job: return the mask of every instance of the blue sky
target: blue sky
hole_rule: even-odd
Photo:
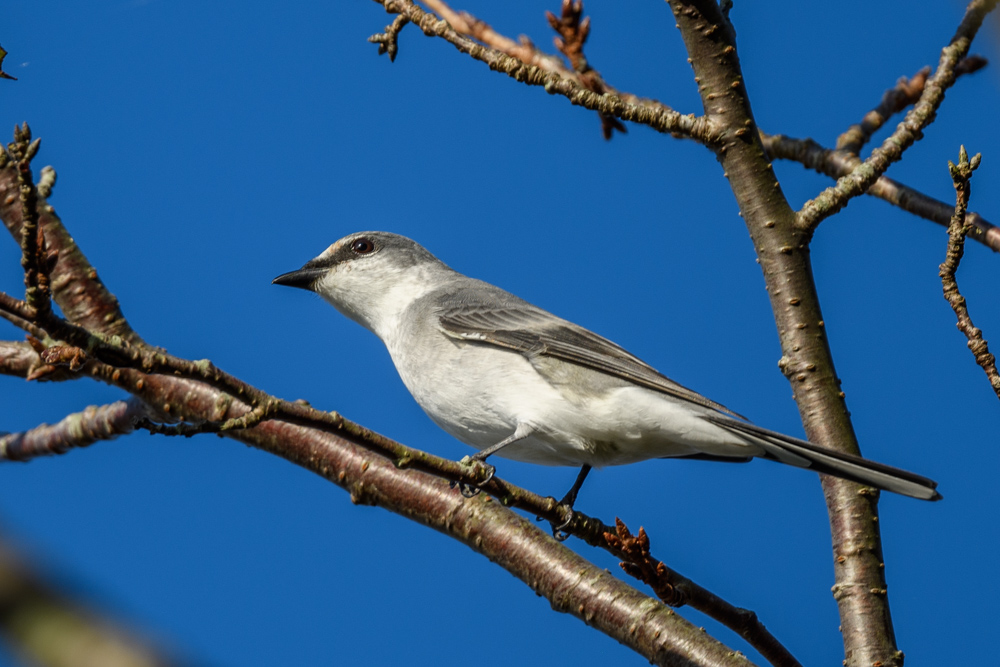
[[[27,120],[43,144],[37,164],[54,164],[60,177],[51,202],[142,336],[182,357],[204,358],[284,399],[304,398],[413,446],[457,459],[470,451],[435,427],[406,393],[379,341],[312,295],[269,285],[348,232],[378,228],[414,237],[456,270],[490,281],[621,344],[673,378],[772,428],[800,436],[802,423],[778,367],[779,345],[753,249],[721,169],[707,149],[635,126],[605,143],[595,114],[494,73],[408,26],[394,64],[364,40],[392,19],[372,2],[212,2],[7,0],[0,8],[0,44],[10,52],[5,67],[19,82],[0,81],[0,128]],[[518,581],[462,546],[383,510],[354,507],[343,491],[277,458],[210,435],[181,440],[139,434],[58,458],[0,467],[0,525],[64,586],[200,663],[217,665],[434,664],[501,657],[512,664],[641,664],[641,658],[549,606]],[[885,494],[881,518],[893,619],[907,667],[972,662],[994,626],[997,595],[997,402],[956,328],[936,274],[947,242],[942,228],[863,197],[819,229],[812,250],[827,328],[864,454],[934,478],[946,499],[934,505]],[[842,659],[825,507],[816,475],[775,465],[652,461],[594,473],[578,501],[582,511],[648,529],[656,556],[733,603],[751,608],[804,664],[832,664]],[[935,62],[963,15],[961,3],[788,2],[737,3],[732,13],[756,119],[764,130],[832,143],[899,78]],[[696,86],[665,2],[591,2],[588,58],[613,86],[700,114]],[[1000,138],[992,111],[1000,107],[997,69],[993,65],[951,89],[937,121],[889,175],[940,199],[954,199],[947,168],[962,143],[985,158],[973,181],[972,209],[1000,221]],[[41,386],[1,377],[2,430],[16,431],[122,397],[118,391],[89,381]],[[976,323],[1000,347],[1000,313],[994,305],[1000,257],[971,243],[958,277]],[[557,2],[477,2],[456,3],[510,36],[525,33],[546,49],[552,41],[543,13]],[[576,471],[499,461],[499,475],[544,494],[562,495]],[[775,164],[785,192],[797,207],[829,182],[795,164]],[[0,290],[22,290],[17,246],[8,241],[0,267]],[[742,640],[695,612],[685,616],[752,657]],[[995,18],[972,49],[998,62]],[[571,541],[588,558],[616,572],[614,559]]]

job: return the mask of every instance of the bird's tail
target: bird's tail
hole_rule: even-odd
[[[919,499],[936,501],[943,497],[935,490],[938,483],[925,477],[903,470],[856,456],[821,447],[809,442],[720,415],[709,415],[706,419],[746,438],[765,450],[764,458],[798,467],[811,469],[815,471]]]

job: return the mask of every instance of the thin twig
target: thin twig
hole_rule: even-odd
[[[459,51],[520,82],[533,86],[543,86],[547,93],[562,95],[573,104],[626,121],[645,125],[659,132],[690,138],[705,144],[715,145],[719,138],[705,118],[682,114],[661,103],[610,90],[602,94],[593,93],[580,80],[580,75],[569,69],[557,58],[542,55],[527,39],[519,43],[496,33],[480,22],[462,21],[464,15],[452,11],[445,20],[416,6],[411,0],[374,0],[384,6],[387,12],[404,15],[428,36],[441,38],[450,43]],[[428,0],[427,5],[438,8],[446,5],[440,0]],[[460,27],[454,28],[453,19]]]
[[[949,169],[956,192],[956,203],[954,213],[949,230],[949,239],[945,261],[938,267],[942,283],[944,296],[951,306],[957,318],[957,327],[968,338],[968,346],[975,358],[976,362],[983,368],[994,391],[1000,399],[1000,374],[997,369],[995,357],[990,351],[981,330],[974,326],[969,314],[965,298],[960,293],[956,277],[956,272],[964,254],[965,237],[971,228],[971,224],[966,219],[966,212],[971,192],[971,175],[980,165],[981,155],[977,154],[970,160],[963,145],[960,150],[960,159],[957,165],[949,161]]]
[[[551,26],[559,36],[554,39],[555,46],[569,61],[574,71],[579,74],[581,83],[590,90],[599,94],[613,91],[604,81],[598,72],[592,67],[583,53],[583,47],[589,35],[590,25],[590,17],[583,18],[583,0],[562,0],[561,13],[559,17],[547,11],[546,16]],[[604,139],[609,141],[615,131],[627,133],[625,126],[613,116],[599,112]]]
[[[851,126],[836,140],[836,148],[850,153],[859,154],[862,148],[889,118],[917,101],[922,93],[927,79],[931,73],[931,66],[925,66],[911,78],[900,77],[895,86],[885,92],[878,106],[867,113],[860,123]]]
[[[932,69],[927,65],[911,78],[901,77],[893,88],[886,91],[878,106],[866,114],[861,123],[853,125],[838,138],[836,144],[837,149],[856,154],[860,153],[861,149],[871,138],[891,117],[919,100]],[[961,59],[955,68],[955,77],[977,72],[989,63],[986,59],[977,54]]]
[[[811,139],[798,139],[780,135],[771,135],[761,132],[761,140],[771,159],[783,159],[798,162],[808,168],[833,178],[838,178],[848,175],[862,163],[856,155],[841,150],[828,149]],[[948,228],[953,212],[953,207],[883,175],[868,190],[866,194],[879,198],[903,210]],[[968,237],[1000,253],[1000,229],[975,212],[969,212],[966,220],[974,225]]]
[[[43,232],[49,260],[55,262],[50,268],[52,297],[67,320],[97,334],[119,338],[126,343],[137,344],[142,342],[140,337],[129,327],[115,297],[105,288],[94,269],[60,221],[52,206],[41,201],[37,207],[39,227]],[[23,213],[19,198],[18,172],[10,160],[5,166],[2,159],[8,155],[0,150],[0,219],[14,237],[20,240]]]
[[[43,311],[50,309],[49,277],[50,262],[46,251],[44,235],[38,224],[37,194],[31,170],[31,161],[39,150],[40,138],[32,141],[31,130],[26,122],[22,127],[15,126],[14,141],[8,145],[8,150],[13,160],[17,175],[22,221],[21,233],[22,265],[24,271],[25,301],[34,308]]]
[[[70,414],[54,425],[41,425],[25,432],[0,436],[0,460],[25,461],[39,457],[64,454],[72,449],[86,447],[98,441],[110,440],[135,431],[134,420],[148,416],[152,413],[147,406],[138,399],[133,398],[127,401],[120,401],[99,407],[91,406],[78,413]]]
[[[394,62],[398,51],[398,36],[402,29],[409,23],[409,19],[403,15],[398,15],[390,25],[386,26],[383,32],[370,36],[368,41],[379,45],[378,52],[379,56],[388,53],[390,62]]]
[[[968,53],[972,41],[982,24],[984,17],[995,8],[998,0],[974,0],[968,6],[964,17],[949,45],[944,48],[936,72],[927,81],[919,100],[893,133],[856,169],[849,175],[839,179],[836,185],[828,188],[814,199],[807,202],[797,214],[796,226],[805,231],[812,233],[822,221],[842,209],[853,198],[863,193],[922,136],[923,130],[934,120],[937,110],[944,99],[944,92],[955,82],[957,65]]]
[[[680,606],[686,603],[698,609],[699,605],[689,598],[693,592],[697,592],[699,602],[703,605],[711,601],[710,607],[714,612],[711,616],[739,634],[764,656],[775,667],[800,667],[800,663],[765,627],[753,611],[732,606],[722,600],[710,600],[713,595],[705,590],[695,591],[696,585],[683,579],[650,553],[650,540],[641,526],[637,535],[633,536],[623,521],[616,517],[615,532],[605,534],[608,543],[622,560],[619,565],[625,572],[650,586],[661,600],[672,606]]]

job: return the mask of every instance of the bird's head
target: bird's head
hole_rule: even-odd
[[[387,327],[392,326],[400,313],[416,299],[436,287],[453,272],[423,247],[411,239],[393,233],[372,231],[354,233],[340,239],[299,269],[276,277],[271,283],[310,290],[320,295],[348,317],[358,322],[384,339]]]

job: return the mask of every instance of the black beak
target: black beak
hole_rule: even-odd
[[[316,281],[326,273],[326,269],[316,268],[303,268],[298,270],[286,273],[279,276],[272,280],[272,284],[294,287],[311,290]]]

